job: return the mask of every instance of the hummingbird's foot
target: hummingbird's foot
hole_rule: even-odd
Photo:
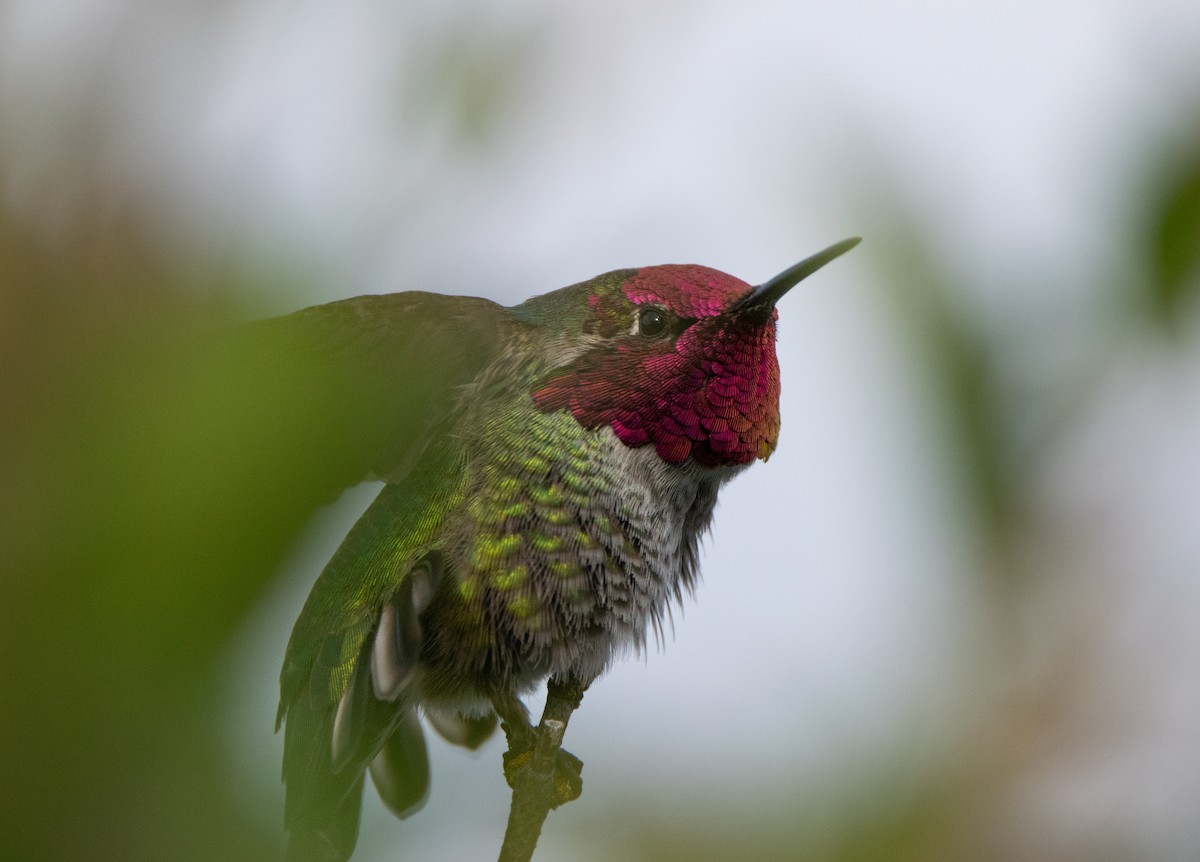
[[[541,722],[535,727],[530,723],[528,712],[520,699],[510,693],[495,693],[492,697],[493,705],[501,720],[508,744],[503,760],[506,781],[514,791],[514,799],[519,792],[533,790],[551,808],[556,808],[579,797],[582,792],[582,761],[561,748],[569,716],[579,705],[586,685],[574,679],[560,680],[551,677],[548,684],[547,701]]]
[[[582,761],[571,753],[560,748],[555,751],[551,772],[543,771],[546,759],[539,750],[545,747],[539,737],[536,744],[527,748],[510,749],[503,754],[504,771],[507,783],[515,790],[522,782],[533,781],[539,783],[549,780],[552,784],[549,803],[551,808],[556,808],[578,798],[582,792]],[[542,728],[533,733],[540,737]]]
[[[528,711],[519,698],[511,694],[496,694],[492,699],[494,709],[500,719],[502,728],[507,740],[510,752],[518,750],[532,750],[536,742],[537,732],[530,723]]]

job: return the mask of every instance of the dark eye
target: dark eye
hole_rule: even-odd
[[[638,321],[638,333],[644,337],[651,338],[660,336],[668,331],[669,318],[668,314],[664,309],[653,306],[649,306],[640,310]]]

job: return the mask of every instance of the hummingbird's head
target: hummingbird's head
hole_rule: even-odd
[[[586,288],[587,311],[580,320],[580,351],[550,373],[531,393],[540,411],[568,410],[587,429],[608,426],[627,447],[653,445],[660,458],[675,465],[691,459],[702,466],[739,465],[770,457],[779,434],[779,369],[775,351],[776,301],[800,280],[858,243],[855,238],[835,245],[756,287],[722,272],[698,265],[664,265],[610,273],[571,290]]]

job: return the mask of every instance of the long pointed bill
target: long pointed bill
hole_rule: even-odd
[[[852,237],[837,243],[799,262],[755,288],[738,302],[732,310],[736,312],[754,308],[772,308],[782,296],[799,282],[857,245],[861,241],[861,237]]]

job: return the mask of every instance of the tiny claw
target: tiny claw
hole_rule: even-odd
[[[531,747],[518,750],[509,750],[503,753],[503,768],[507,784],[511,789],[516,789],[519,776],[524,771],[530,768],[533,756],[533,749]]]
[[[583,784],[581,775],[583,764],[581,760],[565,750],[560,749],[557,754],[554,777],[554,790],[550,808],[557,808],[576,799],[581,795]]]
[[[523,704],[514,696],[495,696],[493,700],[494,709],[501,722],[501,727],[506,737],[510,751],[532,750],[537,740],[537,732],[529,721],[528,714]]]
[[[556,752],[553,774],[550,807],[557,808],[578,798],[582,792],[582,761],[571,753],[561,749]],[[534,753],[532,749],[516,751],[506,751],[503,756],[503,765],[506,781],[510,788],[516,789],[523,773],[534,768]]]

